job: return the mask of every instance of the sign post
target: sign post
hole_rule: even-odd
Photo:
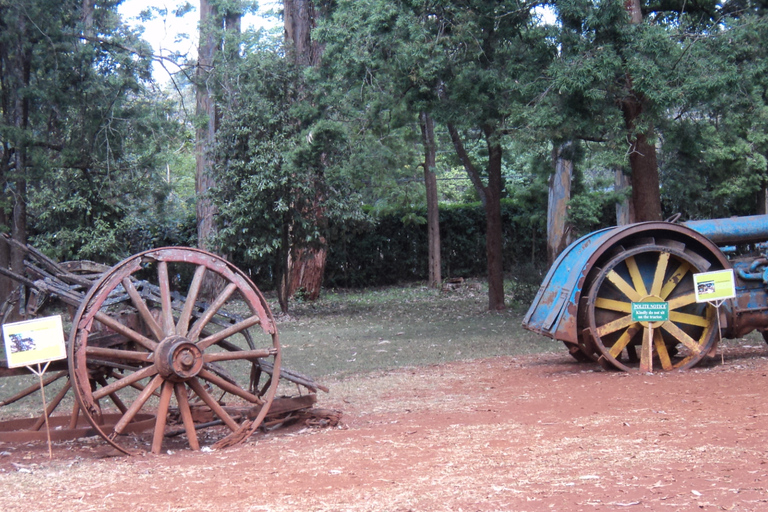
[[[632,321],[642,323],[645,327],[641,353],[640,370],[648,373],[652,372],[652,357],[654,338],[653,332],[654,326],[659,325],[669,319],[669,303],[654,296],[650,296],[639,302],[631,302]]]
[[[722,340],[719,309],[725,300],[736,297],[735,286],[735,281],[733,269],[727,269],[715,271],[693,274],[696,303],[701,303],[706,302],[712,305],[716,308],[717,327],[718,335],[718,345]],[[724,356],[721,351],[721,361],[724,362]]]
[[[9,368],[25,366],[39,378],[48,443],[49,453],[49,458],[52,458],[52,451],[47,408],[44,389],[43,376],[51,361],[66,358],[66,353],[61,316],[54,316],[2,325],[5,352]],[[31,366],[36,364],[36,369]]]

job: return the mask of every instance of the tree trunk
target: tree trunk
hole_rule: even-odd
[[[486,246],[488,270],[489,298],[489,310],[505,310],[503,280],[503,234],[500,205],[502,189],[501,169],[502,165],[502,148],[497,135],[486,129],[486,138],[489,150],[487,199],[486,210]]]
[[[632,207],[632,201],[625,197],[621,202],[616,202],[616,224],[619,226],[626,225],[635,222],[634,217],[634,213]],[[631,186],[631,182],[629,178],[622,170],[619,169],[615,171],[615,176],[614,189],[616,193],[621,193]]]
[[[430,115],[422,111],[420,115],[423,144],[425,149],[424,176],[426,193],[428,237],[429,279],[428,285],[433,288],[440,288],[442,283],[441,270],[441,246],[439,224],[439,211],[436,175],[434,171],[436,164],[436,149],[434,133],[434,122]]]
[[[312,32],[316,25],[316,12],[314,0],[284,0],[284,35],[290,57],[294,64],[301,68],[319,65],[322,49],[319,44],[312,39]]]
[[[547,218],[547,249],[548,265],[552,265],[559,254],[569,243],[567,220],[567,206],[570,196],[573,162],[562,154],[568,145],[564,145],[554,150],[555,155],[555,171],[549,178],[549,192]]]
[[[215,219],[216,209],[208,196],[208,191],[214,184],[210,152],[214,142],[217,125],[217,117],[212,88],[212,76],[214,57],[218,47],[215,27],[218,14],[209,0],[200,0],[200,37],[196,75],[197,86],[196,91],[196,116],[205,122],[199,125],[196,131],[196,188],[197,202],[196,206],[198,247],[205,250],[211,250],[210,241],[215,232]]]
[[[327,255],[326,241],[322,236],[317,243],[309,244],[291,242],[289,237],[290,246],[286,251],[286,274],[280,285],[285,288],[280,293],[286,297],[285,304],[287,308],[287,298],[292,296],[300,290],[307,300],[315,300],[319,297],[323,280]],[[318,14],[313,0],[284,0],[284,34],[289,59],[300,69],[319,65],[322,55],[322,48],[312,37]],[[325,154],[321,154],[317,172],[314,177],[316,193],[311,206],[301,213],[310,220],[323,232],[327,225],[323,204],[325,199],[324,193],[325,185],[323,170],[325,166]],[[301,82],[296,87],[298,94],[294,101],[305,101],[307,92]]]
[[[319,298],[323,280],[325,265],[327,257],[327,249],[323,246],[318,247],[295,247],[291,254],[288,266],[291,273],[291,278],[289,283],[288,296],[294,296],[300,292],[306,300],[313,301]]]
[[[488,185],[484,187],[479,173],[469,157],[457,130],[452,124],[448,124],[448,129],[457,154],[480,197],[486,216],[486,252],[489,292],[489,310],[505,310],[503,283],[503,235],[500,203],[502,190],[501,167],[503,150],[494,129],[488,126],[484,127],[484,132],[488,150]]]
[[[637,222],[661,220],[662,216],[660,198],[658,165],[655,145],[649,142],[654,138],[653,128],[649,128],[643,133],[637,133],[637,122],[643,112],[646,100],[643,95],[633,90],[631,75],[627,75],[627,88],[631,93],[620,103],[628,134],[632,189],[632,206]],[[642,15],[639,0],[626,0],[625,7],[630,17],[630,23],[635,24],[642,23]]]

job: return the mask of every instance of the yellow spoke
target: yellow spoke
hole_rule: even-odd
[[[639,370],[642,372],[652,372],[652,349],[653,343],[652,339],[653,335],[653,329],[648,326],[644,326],[643,330],[640,363]]]
[[[595,301],[595,307],[598,308],[620,312],[627,313],[631,313],[631,303],[629,302],[615,300],[611,299],[601,298],[597,298]]]
[[[608,334],[612,333],[629,326],[633,323],[631,315],[627,315],[611,322],[605,324],[601,326],[597,327],[596,332],[598,336],[602,337]]]
[[[668,278],[661,291],[658,295],[663,299],[666,299],[682,280],[690,268],[690,263],[683,261],[674,273]],[[672,309],[671,305],[669,309]]]
[[[648,295],[646,287],[641,274],[637,265],[635,258],[633,256],[627,258],[625,262],[629,271],[632,281],[635,290],[643,297]]]
[[[693,352],[694,354],[698,354],[701,352],[701,348],[698,342],[692,338],[671,321],[667,321],[662,324],[662,328],[665,330]]]
[[[635,324],[627,329],[611,347],[609,351],[612,357],[616,358],[620,355],[622,351],[628,344],[640,328],[640,324]]]
[[[628,298],[633,302],[639,302],[644,296],[639,293],[617,273],[612,269],[607,275],[608,280],[612,283]]]
[[[673,311],[669,312],[669,320],[678,323],[697,326],[706,327],[711,323],[707,318],[701,316]]]
[[[670,256],[669,252],[662,252],[659,257],[659,260],[656,269],[651,289],[651,295],[659,296],[661,292],[665,273],[667,269]]]
[[[692,290],[690,293],[677,297],[668,301],[669,305],[669,311],[671,312],[676,309],[692,304],[696,302],[695,294]]]
[[[670,357],[666,346],[663,340],[661,332],[658,328],[654,332],[654,344],[658,355],[662,365],[663,369],[668,371],[672,369],[672,365]]]

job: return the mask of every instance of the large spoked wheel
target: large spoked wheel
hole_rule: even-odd
[[[176,442],[185,435],[190,449],[200,448],[198,430],[208,427],[206,440],[215,441],[240,430],[247,418],[249,429],[255,429],[267,414],[277,389],[280,365],[280,347],[273,317],[261,293],[243,273],[223,259],[203,251],[187,248],[164,248],[148,251],[128,258],[111,269],[89,291],[74,318],[69,345],[69,367],[72,384],[81,411],[100,435],[121,452],[130,453],[148,449],[158,454],[170,436]],[[216,292],[209,298],[201,291],[212,283]],[[141,433],[141,423],[151,423],[150,433]],[[263,364],[270,369],[271,375],[261,371]]]
[[[670,241],[651,241],[622,252],[609,261],[600,271],[589,291],[587,316],[589,336],[594,343],[599,362],[605,366],[628,371],[638,370],[649,373],[655,369],[672,370],[692,367],[706,356],[716,341],[716,308],[706,303],[696,303],[692,274],[706,270],[707,263],[699,256],[686,249],[683,244]],[[631,311],[631,302],[668,302],[668,320],[652,322],[633,322]]]

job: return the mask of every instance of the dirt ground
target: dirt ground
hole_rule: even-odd
[[[330,383],[331,394],[321,396],[318,406],[343,410],[343,427],[314,429],[297,426],[255,436],[244,445],[221,451],[178,451],[158,456],[116,457],[98,437],[56,444],[50,461],[46,445],[0,446],[0,511],[503,511],[702,510],[768,511],[768,399],[768,349],[763,345],[731,349],[708,365],[681,373],[633,374],[601,371],[597,366],[574,363],[566,353],[488,359],[375,374]]]

